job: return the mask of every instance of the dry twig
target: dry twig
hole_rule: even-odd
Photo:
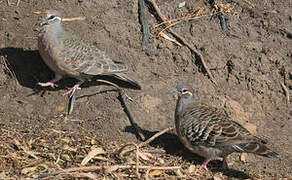
[[[131,124],[134,128],[140,139],[143,141],[145,140],[145,137],[141,129],[138,125],[136,121],[133,117],[131,113],[128,108],[126,101],[126,97],[125,97],[126,95],[124,91],[120,90],[119,93],[120,91],[120,99],[125,112],[127,115]]]
[[[72,172],[83,171],[98,171],[102,170],[105,171],[108,169],[112,169],[116,170],[121,169],[131,169],[135,168],[135,165],[113,165],[111,166],[96,166],[80,167],[70,168],[62,170],[49,173],[40,174],[36,175],[33,176],[34,179],[43,178],[51,176],[55,176],[61,174],[67,174]],[[154,170],[174,170],[181,169],[181,166],[171,166],[167,167],[153,166],[140,166],[139,168],[143,170],[149,170],[147,169]]]
[[[290,101],[289,92],[287,88],[284,83],[280,82],[281,86],[283,89],[285,93],[287,104],[289,107]]]
[[[17,0],[17,1],[16,5],[15,3],[11,3],[10,0],[7,0],[8,7],[9,6],[15,5],[18,6],[20,2],[20,0]]]
[[[190,44],[181,36],[173,30],[170,28],[168,28],[168,31],[186,46],[194,53],[198,56],[201,61],[201,62],[209,77],[214,84],[217,85],[217,83],[214,78],[209,69],[201,53],[197,50]],[[148,0],[148,2],[150,2],[157,13],[159,17],[162,21],[167,22],[168,20],[161,12],[155,1],[156,0]]]
[[[131,124],[134,128],[140,139],[144,141],[145,140],[145,136],[144,136],[142,131],[138,125],[136,121],[131,114],[127,105],[126,97],[128,97],[128,99],[130,99],[126,94],[120,87],[113,83],[112,82],[100,79],[96,80],[96,81],[111,85],[112,86],[118,89],[120,99],[125,112],[127,115]],[[76,95],[77,91],[75,91],[75,93],[71,96],[69,100],[68,111],[68,116],[73,111],[74,103],[75,103]]]
[[[174,129],[174,127],[169,127],[167,128],[162,130],[155,134],[150,138],[144,142],[141,143],[137,146],[140,148],[150,143],[155,139],[165,133]],[[126,150],[123,150],[128,146],[126,145],[124,146],[123,147],[119,149],[118,154],[121,156],[123,156],[125,153],[135,150],[135,148],[131,148]]]
[[[66,22],[75,21],[81,21],[86,19],[86,17],[74,17],[72,18],[62,18],[62,21],[68,21]]]
[[[274,10],[268,10],[259,6],[258,6],[254,4],[248,0],[241,0],[243,1],[249,5],[253,8],[256,8],[264,12],[265,13],[276,13],[276,11]]]
[[[142,49],[145,50],[146,50],[149,42],[149,30],[147,18],[145,11],[146,6],[145,4],[145,0],[138,0],[138,4],[139,8],[138,12],[139,14],[139,18],[142,28],[142,35],[143,33],[142,40]]]
[[[2,54],[1,50],[0,53],[0,60],[3,61],[4,68],[8,71],[9,75],[11,76],[14,81],[15,79],[15,81],[19,86],[19,83],[18,83],[16,75],[14,71],[10,69],[8,64],[10,63],[7,62],[7,58],[3,55]]]

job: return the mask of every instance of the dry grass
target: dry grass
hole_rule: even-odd
[[[149,142],[138,144],[132,144],[120,145],[114,142],[105,142],[95,137],[81,136],[77,138],[69,133],[52,129],[44,129],[41,134],[31,134],[0,124],[0,170],[0,179],[16,179],[38,177],[53,177],[59,179],[78,178],[99,179],[103,178],[108,179],[127,179],[131,178],[150,179],[175,179],[179,178],[188,179],[216,179],[224,178],[221,173],[214,173],[205,171],[187,161],[183,160],[179,157],[167,154],[162,148],[154,148],[148,145]],[[186,12],[182,12],[180,17],[165,21],[159,24],[154,26],[159,34],[172,27],[186,21],[212,16],[217,13],[199,5],[197,8],[191,8]],[[0,56],[1,60],[4,64],[5,69],[12,78],[16,79],[15,74],[10,69],[4,56]],[[219,4],[225,13],[232,12],[232,8],[225,4]],[[256,8],[261,9],[265,12],[272,12],[259,7],[246,0],[242,0],[252,8]],[[163,133],[168,131],[170,129],[166,129]],[[19,5],[19,0],[15,5]]]
[[[0,175],[0,179],[38,178],[53,177],[59,179],[64,179],[81,177],[90,179],[111,178],[126,179],[131,178],[154,179],[165,179],[181,177],[181,178],[202,177],[206,177],[206,172],[195,166],[183,161],[177,157],[172,157],[165,153],[163,149],[154,149],[147,145],[150,141],[173,128],[168,128],[160,132],[151,139],[145,143],[135,144],[118,145],[114,143],[101,142],[97,139],[93,137],[83,137],[79,139],[74,138],[69,134],[52,129],[44,130],[43,134],[33,135],[18,132],[16,129],[10,129],[2,126],[0,138],[0,169],[4,170]],[[213,173],[207,173],[210,179]],[[55,138],[47,138],[53,136]]]

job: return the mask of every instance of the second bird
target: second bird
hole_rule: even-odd
[[[190,88],[185,87],[181,84],[178,84],[177,87],[170,91],[169,93],[178,93],[179,97],[176,105],[175,118],[175,123],[177,134],[182,143],[192,152],[206,158],[202,166],[204,169],[208,170],[207,165],[210,161],[219,157],[223,157],[223,162],[222,167],[223,169],[227,167],[226,159],[228,155],[234,152],[241,152],[252,153],[273,159],[281,159],[280,155],[267,148],[264,141],[250,134],[250,132],[238,123],[234,121],[220,109],[200,103],[195,101],[193,90]]]
[[[62,19],[60,13],[54,10],[48,10],[45,14],[46,16],[37,23],[41,28],[38,38],[38,44],[40,55],[51,70],[55,71],[55,78],[48,82],[44,83],[37,83],[41,86],[46,87],[46,86],[55,87],[57,81],[61,80],[64,76],[78,79],[80,81],[70,89],[66,94],[72,95],[76,89],[78,89],[81,84],[97,75],[108,75],[127,82],[136,88],[141,90],[141,86],[134,80],[124,74],[127,70],[126,66],[123,63],[114,61],[102,51],[93,45],[66,31],[62,26]]]

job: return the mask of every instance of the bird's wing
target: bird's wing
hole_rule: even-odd
[[[63,60],[61,63],[61,65],[72,71],[76,71],[82,74],[91,75],[106,75],[124,72],[128,70],[123,63],[115,62],[102,51],[98,49],[93,45],[90,44],[76,36],[64,31],[60,37],[59,43],[61,43],[63,48],[59,51],[61,56]]]
[[[258,141],[257,138],[253,137],[246,129],[239,124],[231,120],[231,118],[224,113],[224,111],[216,108],[203,105],[198,105],[188,108],[182,115],[183,120],[181,124],[182,133],[189,139],[191,143],[195,145],[198,144],[208,146],[223,146],[236,144],[245,143],[252,141]]]

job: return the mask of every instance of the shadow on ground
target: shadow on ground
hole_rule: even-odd
[[[51,87],[44,88],[37,85],[38,82],[46,82],[54,78],[54,72],[45,64],[40,56],[39,52],[36,50],[31,51],[29,50],[25,50],[21,48],[8,47],[0,49],[0,53],[7,58],[7,65],[11,72],[15,74],[15,77],[21,86],[27,87],[33,89],[37,93],[48,90],[49,91],[56,91],[61,89],[65,89],[74,85],[78,81],[71,78],[65,78],[61,80],[56,84],[60,85],[56,88],[49,88]],[[101,76],[95,76],[90,82],[86,82],[81,86],[84,87],[97,86],[103,84],[105,85],[107,83],[97,82],[98,78],[99,79],[111,82],[118,85],[123,88],[134,88],[128,83],[114,78],[109,76],[105,76],[99,75]],[[10,72],[6,73],[12,76]]]
[[[185,160],[195,165],[201,165],[203,162],[204,160],[205,159],[195,154],[190,152],[189,150],[185,148],[183,144],[181,143],[176,135],[172,133],[165,133],[157,138],[149,144],[150,146],[155,147],[162,147],[165,151],[166,154],[182,157]],[[230,169],[222,170],[221,168],[222,162],[218,160],[213,160],[215,161],[211,161],[208,165],[208,168],[213,172],[221,172],[225,175],[231,178],[246,179],[250,178],[250,176],[244,172],[238,171],[239,170]],[[147,139],[154,135],[155,134],[159,131],[151,132],[143,129],[143,133]],[[127,126],[124,131],[136,134],[135,129],[131,126]]]

